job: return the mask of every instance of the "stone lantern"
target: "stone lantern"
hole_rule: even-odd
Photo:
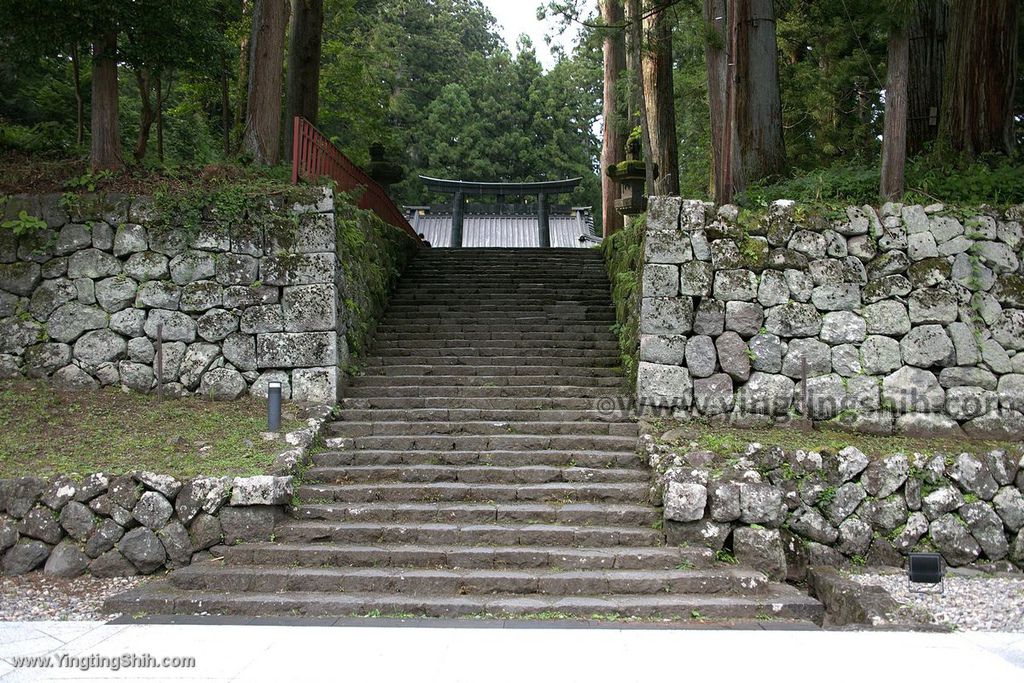
[[[385,160],[386,151],[383,145],[375,142],[369,149],[371,160],[365,169],[366,173],[390,195],[390,186],[399,182],[405,177],[405,169],[399,164]]]
[[[637,130],[629,138],[627,142],[626,160],[618,164],[609,166],[606,171],[607,175],[614,181],[620,184],[623,189],[621,198],[615,201],[615,209],[624,216],[641,214],[647,210],[647,197],[645,192],[646,174],[646,164],[642,159],[640,134]],[[658,168],[654,166],[654,178],[658,177]]]

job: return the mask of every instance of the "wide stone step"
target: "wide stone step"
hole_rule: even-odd
[[[425,465],[379,465],[328,467],[321,466],[309,468],[302,479],[310,483],[361,483],[378,482],[426,483],[455,482],[475,484],[606,483],[622,482],[626,483],[643,482],[649,479],[648,473],[642,469],[532,466],[509,467],[491,466],[458,466],[429,464]]]
[[[393,295],[392,301],[399,303],[414,303],[425,302],[437,304],[452,304],[464,301],[488,303],[492,300],[512,301],[551,301],[578,300],[586,302],[610,301],[610,285],[557,286],[541,283],[494,284],[484,285],[467,285],[466,283],[452,282],[441,283],[433,282],[429,284],[399,284]],[[588,297],[593,294],[602,295],[601,299]]]
[[[342,522],[480,524],[540,523],[552,524],[614,526],[633,525],[651,528],[661,516],[659,510],[651,506],[618,504],[590,504],[582,503],[568,504],[534,503],[506,504],[484,503],[364,503],[360,504],[333,504],[327,505],[307,504],[295,509],[293,514],[297,519]]]
[[[382,322],[377,328],[382,333],[430,333],[447,335],[461,333],[494,333],[527,334],[531,333],[592,334],[607,333],[611,324],[607,321],[596,323],[586,323],[564,322],[545,318],[543,321],[533,322],[528,320],[518,324],[515,320],[501,320],[461,323],[457,321],[440,321],[433,323],[400,322],[396,323]]]
[[[547,377],[539,375],[497,375],[493,376],[477,375],[439,375],[365,375],[354,377],[350,380],[350,387],[412,387],[416,388],[431,387],[470,388],[474,387],[491,388],[514,387],[544,387],[548,389],[559,387],[586,388],[597,390],[604,389],[599,395],[607,395],[625,387],[625,379],[619,376],[560,375],[556,377]],[[423,392],[428,395],[433,392]]]
[[[500,384],[488,385],[467,383],[463,386],[451,383],[428,384],[423,377],[414,383],[396,381],[396,377],[356,378],[345,391],[346,395],[354,399],[367,398],[438,398],[447,399],[470,398],[519,398],[528,400],[554,398],[580,398],[607,399],[601,407],[629,405],[631,401],[617,396],[622,387],[620,382],[613,384],[603,384],[596,381],[590,386],[581,379],[573,384],[563,377],[557,384],[545,385],[532,384],[516,385]],[[383,380],[375,382],[365,381],[370,379]],[[466,379],[486,379],[480,377]]]
[[[424,434],[420,435],[391,435],[340,437],[332,448],[347,450],[503,450],[561,450],[577,448],[587,450],[612,450],[633,451],[636,447],[637,437],[602,435],[551,435],[533,434],[475,435],[447,435]]]
[[[339,421],[352,422],[418,421],[439,422],[475,422],[480,421],[497,422],[585,422],[608,421],[626,422],[631,418],[624,413],[614,413],[596,409],[580,410],[556,409],[538,409],[450,408],[407,408],[405,409],[343,409],[338,415]],[[595,402],[591,401],[589,407],[593,408]]]
[[[597,414],[604,415],[607,411],[607,405],[597,409],[597,402],[592,398],[453,398],[427,397],[395,398],[374,397],[353,398],[342,399],[341,406],[344,410],[363,410],[376,409],[408,411],[441,409],[450,411],[459,410],[498,411],[537,411],[544,410],[567,411],[590,411],[597,410]],[[623,398],[621,408],[624,415],[628,414],[631,405]],[[421,413],[411,413],[416,416]]]
[[[323,593],[313,592],[259,593],[211,591],[201,592],[175,589],[162,580],[154,582],[107,600],[103,608],[109,612],[165,614],[223,614],[249,616],[287,616],[324,617],[408,615],[426,617],[510,617],[534,615],[573,617],[582,619],[619,617],[661,619],[791,619],[821,622],[823,607],[815,600],[791,588],[773,584],[763,596],[741,596],[688,594],[561,596],[498,594],[453,596],[376,593]]]
[[[311,456],[314,465],[328,467],[382,465],[422,465],[429,464],[465,466],[480,465],[512,467],[523,466],[542,466],[565,467],[574,465],[584,467],[618,467],[627,468],[644,467],[645,461],[639,454],[629,451],[592,451],[567,449],[567,450],[487,451],[365,450],[330,451],[316,453]]]
[[[531,421],[527,422],[493,421],[472,422],[455,420],[451,421],[409,421],[403,422],[375,421],[353,422],[347,421],[333,422],[328,425],[327,432],[333,436],[351,437],[386,436],[452,435],[574,435],[585,436],[600,435],[637,437],[638,427],[635,423],[602,421],[550,422]]]
[[[574,300],[538,299],[523,300],[513,297],[501,302],[485,301],[457,301],[446,303],[423,301],[408,302],[398,298],[393,298],[388,305],[388,315],[395,316],[430,314],[450,315],[467,314],[488,314],[508,312],[515,314],[537,314],[582,315],[588,313],[603,313],[614,308],[605,295],[595,296],[591,299],[574,298]]]
[[[424,306],[435,307],[476,309],[493,307],[498,308],[508,307],[514,309],[522,307],[549,306],[587,306],[603,308],[611,305],[608,292],[604,290],[596,291],[558,292],[546,291],[542,286],[514,291],[493,290],[470,292],[462,291],[457,294],[438,288],[427,290],[420,288],[396,289],[389,302],[389,311],[396,307],[419,308]]]
[[[379,367],[367,367],[363,369],[364,376],[380,376],[406,378],[442,376],[449,377],[464,377],[468,376],[487,377],[532,377],[549,378],[568,377],[583,378],[622,377],[622,370],[617,367],[603,367],[555,365],[427,365],[390,365]]]
[[[662,593],[685,594],[758,596],[767,593],[768,581],[762,573],[751,570],[580,570],[566,571],[534,570],[347,568],[286,568],[255,566],[221,566],[215,563],[200,563],[171,574],[171,586],[186,590],[272,593],[279,592],[297,592],[348,593],[369,592],[419,596],[442,595],[535,594],[556,596],[621,594],[650,595]]]
[[[578,502],[602,502],[638,504],[646,501],[650,486],[646,482],[628,483],[586,483],[506,484],[473,484],[442,482],[438,483],[332,484],[307,484],[299,487],[298,496],[302,503],[417,502],[530,502],[557,501],[565,503]]]
[[[549,365],[555,357],[560,361],[570,359],[592,360],[596,365],[605,360],[620,360],[618,349],[610,345],[606,348],[590,348],[576,349],[567,345],[562,347],[522,346],[497,346],[461,347],[410,345],[405,346],[393,345],[378,345],[373,355],[363,358],[365,364],[385,363],[395,363],[398,359],[421,358],[431,360],[415,361],[415,364],[435,362],[448,362],[457,363],[463,359],[475,357],[482,359],[495,359],[514,357],[518,359],[529,358],[545,358]]]
[[[476,569],[523,568],[551,568],[565,570],[588,569],[664,569],[722,567],[709,549],[697,547],[682,548],[658,546],[612,546],[605,548],[553,546],[465,546],[378,544],[369,545],[299,544],[278,542],[245,544],[220,548],[226,565],[253,564],[268,566],[330,566],[458,568]]]
[[[616,343],[616,339],[610,329],[602,332],[583,333],[577,332],[517,332],[486,330],[469,332],[437,334],[436,332],[407,332],[378,330],[375,339],[377,343],[385,344],[390,342],[399,341],[410,343],[420,340],[437,340],[453,342],[461,345],[469,341],[471,345],[478,341],[529,342],[545,342]]]
[[[512,523],[506,524],[384,523],[358,522],[297,521],[278,525],[275,529],[275,539],[287,543],[397,544],[492,546],[496,545],[593,547],[658,545],[664,541],[660,530],[642,527]]]
[[[580,354],[571,355],[567,349],[561,354],[541,354],[529,349],[510,349],[502,353],[474,353],[462,355],[446,350],[442,353],[399,354],[376,355],[364,357],[362,363],[364,367],[421,366],[437,367],[442,366],[539,366],[550,367],[556,360],[560,367],[588,367],[615,368],[620,361],[619,356],[607,351],[592,352],[587,355]]]

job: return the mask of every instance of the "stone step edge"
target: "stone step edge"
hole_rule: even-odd
[[[533,614],[562,615],[590,618],[597,616],[628,616],[675,619],[730,618],[743,617],[770,620],[774,618],[793,618],[821,622],[824,610],[819,602],[792,589],[771,584],[766,595],[757,597],[686,594],[575,596],[526,596],[507,594],[452,596],[396,595],[377,593],[322,594],[318,593],[235,593],[182,591],[172,587],[163,578],[104,601],[103,611],[137,615],[149,613],[276,615],[305,616],[380,616],[384,614],[439,617],[448,616],[512,617]]]

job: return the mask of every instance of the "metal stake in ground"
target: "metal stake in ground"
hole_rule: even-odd
[[[273,381],[268,383],[268,427],[270,432],[277,432],[280,428],[281,419],[282,383]]]
[[[162,344],[163,330],[163,325],[161,322],[157,327],[156,369],[157,375],[157,390],[158,400],[163,400],[163,369],[164,361]]]

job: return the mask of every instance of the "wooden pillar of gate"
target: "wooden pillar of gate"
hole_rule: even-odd
[[[548,202],[548,197],[546,193],[542,192],[538,194],[537,208],[539,224],[539,243],[541,247],[546,248],[551,247],[549,207]]]
[[[452,230],[451,247],[456,248],[461,248],[463,244],[464,208],[464,194],[462,190],[458,190],[454,194],[452,217]]]

